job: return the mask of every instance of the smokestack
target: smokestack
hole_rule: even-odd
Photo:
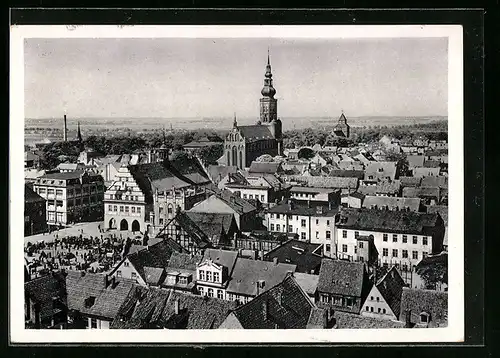
[[[64,120],[63,137],[63,141],[66,142],[67,140],[67,117],[65,112],[64,116]]]

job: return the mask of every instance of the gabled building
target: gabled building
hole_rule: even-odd
[[[25,151],[24,154],[24,167],[25,169],[38,168],[40,164],[40,158],[37,154],[33,153],[30,151]]]
[[[249,175],[238,180],[233,179],[233,176],[237,176],[237,174],[230,174],[224,188],[234,193],[238,193],[240,197],[244,199],[257,200],[266,207],[288,195],[289,185],[281,183],[281,181],[275,176],[271,174],[268,174],[261,176],[254,177]]]
[[[311,302],[292,276],[288,276],[279,284],[258,296],[251,301],[237,308],[229,314],[219,328],[222,329],[323,329],[328,327],[327,316],[326,310],[317,308],[314,303]]]
[[[340,190],[338,189],[319,188],[300,186],[293,186],[290,190],[290,198],[305,204],[309,201],[313,204],[320,204],[327,205],[330,203],[340,203]]]
[[[31,189],[30,186],[26,185],[24,187],[24,235],[27,236],[34,235],[43,232],[47,231],[46,200]]]
[[[351,137],[350,136],[350,127],[347,122],[347,120],[344,114],[345,113],[342,113],[338,120],[337,124],[334,128],[333,133],[337,136],[347,138]]]
[[[318,305],[321,307],[331,307],[335,310],[359,314],[363,303],[368,292],[369,286],[368,276],[364,264],[341,260],[323,259],[322,261],[317,289],[319,300]]]
[[[362,207],[366,208],[384,210],[407,211],[411,211],[416,212],[423,211],[423,207],[421,204],[421,198],[397,197],[375,196],[371,196],[367,195],[364,200]]]
[[[384,196],[395,197],[400,195],[401,191],[401,182],[398,180],[391,181],[389,180],[382,180],[375,183],[373,182],[364,182],[358,187],[358,192],[365,195],[378,196]]]
[[[393,181],[398,178],[397,162],[371,162],[366,165],[365,171],[365,175],[364,182],[375,182],[383,180],[385,181],[388,180]]]
[[[281,174],[283,171],[281,163],[277,162],[259,162],[253,161],[250,166],[248,170],[249,177],[250,176],[258,176],[277,175]]]
[[[395,267],[392,267],[388,272],[373,285],[364,303],[361,311],[361,315],[379,319],[398,320],[400,315],[401,301],[402,291],[406,284]]]
[[[214,213],[228,213],[233,215],[240,231],[251,231],[256,225],[256,220],[257,208],[255,207],[247,201],[232,193],[226,190],[215,193],[192,207],[188,212],[192,212],[209,214]]]

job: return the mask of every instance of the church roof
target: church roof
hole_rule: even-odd
[[[274,139],[274,137],[270,130],[268,126],[264,125],[260,125],[256,124],[258,125],[238,126],[240,133],[247,142],[255,141],[265,139]]]

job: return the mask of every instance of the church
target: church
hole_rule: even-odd
[[[277,115],[277,100],[275,97],[276,91],[273,85],[272,75],[270,61],[268,53],[264,84],[261,91],[262,97],[260,100],[260,120],[254,125],[242,126],[238,124],[235,116],[232,129],[225,139],[224,148],[224,154],[218,161],[220,165],[234,166],[243,169],[250,167],[251,162],[260,156],[266,154],[273,156],[283,155],[283,148],[282,125],[281,121]]]

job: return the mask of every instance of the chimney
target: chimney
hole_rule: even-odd
[[[116,278],[117,277],[113,276],[111,278],[111,286],[112,288],[115,287],[116,282]]]
[[[258,296],[260,293],[260,286],[259,281],[256,281],[256,295]]]
[[[307,204],[308,208],[311,208],[311,202],[309,198],[307,201]]]
[[[63,137],[63,141],[66,142],[67,140],[67,117],[65,112],[64,116],[64,120]]]
[[[411,328],[411,310],[406,310],[405,313],[405,328]]]
[[[263,315],[265,320],[268,320],[268,304],[267,300],[264,300],[262,308],[263,310]]]
[[[273,263],[274,265],[278,265],[278,258],[276,257],[273,258]]]
[[[179,299],[176,299],[174,302],[174,310],[176,315],[178,315],[180,310],[179,307],[180,303]]]

